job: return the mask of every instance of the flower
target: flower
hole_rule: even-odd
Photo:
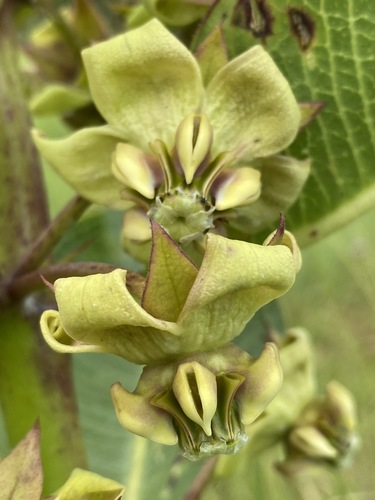
[[[265,50],[260,46],[253,47],[230,62],[216,68],[212,76],[198,66],[208,58],[197,59],[155,19],[141,27],[86,49],[82,53],[93,101],[109,125],[83,129],[64,140],[50,141],[34,131],[34,139],[42,154],[77,192],[93,202],[120,209],[136,204],[138,220],[143,215],[159,221],[174,238],[190,241],[213,227],[218,214],[224,211],[228,220],[231,208],[251,203],[255,207],[262,189],[262,169],[264,160],[267,181],[264,187],[269,199],[278,200],[276,211],[274,206],[266,218],[267,222],[294,201],[306,178],[309,168],[308,163],[289,158],[274,156],[290,144],[296,135],[300,122],[300,111],[289,85]],[[257,209],[260,220],[254,220],[253,227],[264,227],[264,216]],[[144,241],[145,225],[143,221],[141,233]],[[280,178],[279,170],[284,181],[277,185]],[[256,170],[251,166],[257,161]]]
[[[287,435],[285,445],[287,454],[284,462],[278,464],[279,470],[287,475],[299,473],[317,463],[337,465],[346,465],[351,462],[354,453],[358,447],[359,438],[357,432],[357,413],[355,399],[348,389],[336,381],[332,381],[326,386],[326,395],[313,398],[303,410],[292,428]]]
[[[59,311],[51,310],[44,312],[41,319],[41,330],[48,344],[58,352],[108,352],[116,354],[138,364],[159,364],[196,352],[216,349],[226,344],[239,334],[258,309],[272,300],[284,294],[293,284],[299,265],[299,252],[291,236],[286,234],[276,245],[274,240],[265,246],[227,239],[215,234],[208,234],[203,260],[199,269],[189,260],[179,247],[157,223],[153,222],[153,245],[147,278],[141,294],[136,293],[128,286],[126,270],[119,269],[107,274],[59,279],[53,284]]]
[[[120,423],[128,430],[159,443],[171,445],[178,441],[183,455],[191,460],[195,460],[217,454],[234,454],[248,441],[243,427],[252,423],[264,410],[279,391],[283,378],[276,346],[272,343],[267,343],[260,357],[255,359],[232,343],[215,351],[198,353],[161,366],[149,366],[144,369],[135,391],[131,394],[118,383],[113,385],[111,391],[112,397]]]

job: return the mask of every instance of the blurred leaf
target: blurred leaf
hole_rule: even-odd
[[[0,489],[2,498],[17,499],[26,498],[29,500],[39,500],[41,496],[43,484],[43,477],[40,452],[40,433],[39,424],[36,424],[29,432],[26,436],[0,463]]]
[[[287,153],[300,158],[312,157],[312,172],[299,200],[287,215],[288,226],[296,235],[301,244],[307,244],[330,233],[375,205],[375,82],[373,76],[375,72],[375,2],[368,0],[333,0],[323,2],[319,0],[294,0],[292,4],[285,0],[251,1],[237,2],[237,9],[232,10],[234,2],[227,0],[218,3],[204,26],[200,28],[194,44],[200,43],[221,20],[224,24],[224,33],[231,58],[255,44],[264,43],[292,87],[299,102],[324,101],[325,108],[316,120],[303,130]],[[262,12],[257,26],[249,14],[252,5]]]

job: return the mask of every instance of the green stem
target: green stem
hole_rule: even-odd
[[[48,213],[38,156],[30,137],[31,122],[27,110],[21,85],[23,78],[17,67],[17,47],[12,30],[11,0],[4,0],[0,12],[0,214],[0,232],[1,236],[0,253],[0,269],[4,275],[11,271],[28,246],[48,223]]]

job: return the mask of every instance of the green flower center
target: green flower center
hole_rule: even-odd
[[[196,190],[193,191],[179,187],[162,196],[158,195],[155,200],[155,202],[147,213],[150,219],[156,220],[162,226],[168,228],[169,233],[172,238],[182,243],[188,243],[214,227],[213,220],[214,207]]]

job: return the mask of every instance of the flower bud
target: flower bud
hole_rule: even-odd
[[[289,442],[298,450],[311,459],[315,459],[332,460],[337,458],[338,452],[330,443],[327,439],[319,430],[312,426],[296,427],[289,435]]]

